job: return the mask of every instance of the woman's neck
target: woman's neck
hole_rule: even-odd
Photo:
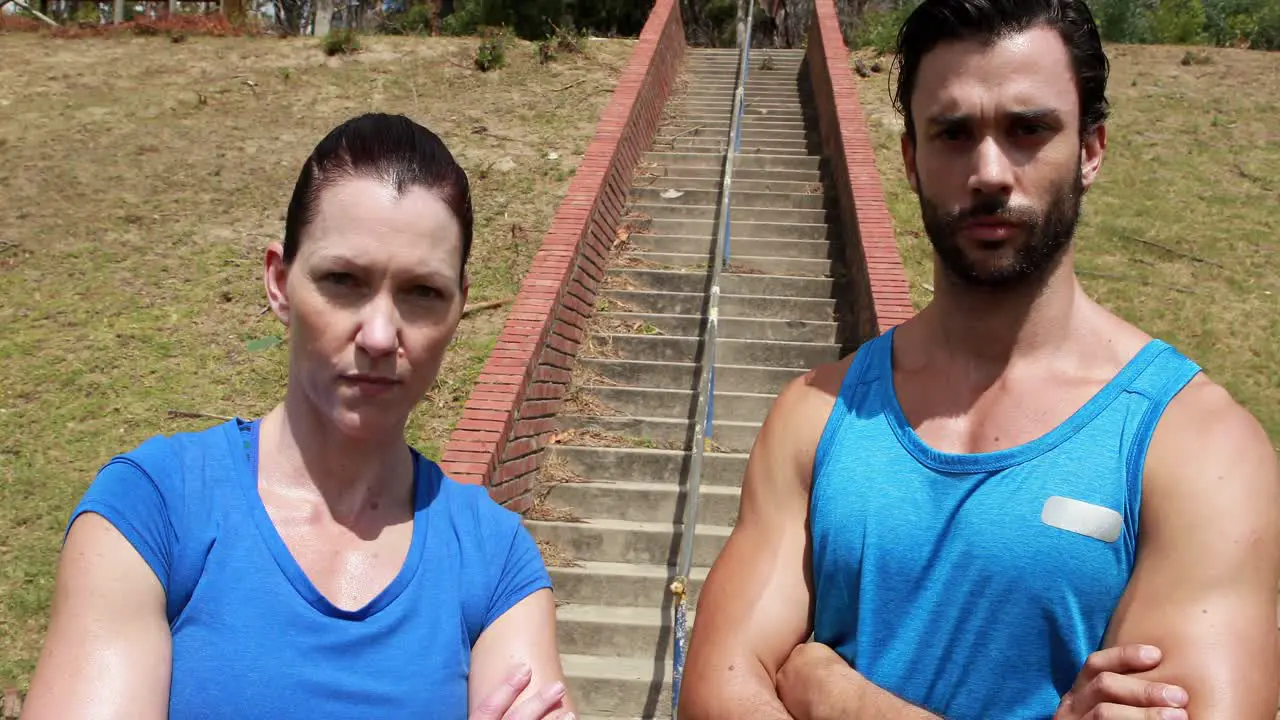
[[[259,482],[273,484],[285,491],[317,494],[327,505],[334,519],[345,524],[385,503],[412,503],[413,462],[402,433],[368,438],[353,437],[343,432],[313,407],[301,392],[289,391],[284,402],[263,418],[260,430],[260,465],[267,472],[260,472]],[[271,453],[267,463],[261,460],[265,453]]]

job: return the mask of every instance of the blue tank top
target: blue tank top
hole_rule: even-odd
[[[871,682],[918,706],[952,720],[1050,718],[1091,652],[1099,648],[1111,615],[1125,589],[1135,561],[1143,464],[1153,428],[1169,401],[1200,369],[1166,342],[1151,340],[1111,381],[1063,423],[1032,442],[993,452],[966,455],[941,452],[926,445],[906,420],[892,384],[892,331],[864,343],[852,362],[816,451],[811,498],[812,571],[815,595],[814,639],[831,647]]]
[[[233,420],[203,431],[153,437],[105,464],[73,513],[70,522],[86,511],[100,514],[120,530],[154,572],[164,590],[172,639],[172,676],[168,717],[174,720],[233,717],[284,720],[319,718],[467,718],[471,650],[483,630],[527,595],[552,585],[537,548],[518,515],[493,502],[484,488],[457,483],[444,475],[436,464],[408,448],[415,461],[412,541],[401,569],[392,582],[363,607],[349,611],[331,604],[311,583],[276,530],[257,491],[258,421]]]

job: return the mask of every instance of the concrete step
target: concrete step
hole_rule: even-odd
[[[554,586],[557,600],[564,602],[599,605],[618,605],[659,607],[671,597],[668,588],[675,576],[676,566],[652,565],[590,561],[577,561],[573,566],[548,567]],[[708,568],[695,566],[690,569],[687,593],[690,607],[696,607],[696,598],[707,575]]]
[[[718,191],[722,184],[719,173],[713,177],[687,177],[679,176],[679,168],[671,170],[671,175],[657,177],[649,176],[639,177],[634,181],[632,189],[649,188],[685,190],[707,190]],[[822,183],[816,182],[783,181],[773,180],[748,180],[737,177],[736,172],[731,184],[736,191],[807,194],[825,198],[826,190]]]
[[[743,141],[738,148],[739,157],[746,154],[762,154],[782,156],[797,156],[814,155],[818,153],[816,141],[812,149],[804,142],[790,143],[783,141],[764,140],[766,141]],[[689,151],[694,152],[726,152],[729,147],[727,140],[696,139],[692,140],[681,138],[668,141],[655,141],[653,147],[657,149],[669,150],[675,152]]]
[[[602,519],[591,519],[581,522],[525,521],[526,526],[535,539],[549,542],[564,550],[574,559],[658,565],[675,563],[681,541],[678,526],[668,522],[649,523]],[[730,527],[699,525],[696,530],[693,545],[693,564],[710,567],[723,547],[731,531]]]
[[[816,298],[825,299],[834,297],[835,281],[830,278],[816,278],[758,274],[740,274],[729,272],[721,274],[721,292],[726,295],[749,295],[794,298]],[[649,290],[680,293],[699,293],[706,291],[708,279],[705,272],[686,272],[667,270],[628,269],[614,269],[609,272],[610,278],[632,290]]]
[[[740,172],[764,170],[769,171],[807,171],[814,174],[799,179],[820,181],[821,157],[783,158],[747,157],[735,160],[735,180]],[[645,154],[644,161],[658,167],[705,168],[716,168],[714,177],[720,177],[724,164],[724,156],[713,153],[675,153],[654,151]],[[798,178],[773,175],[760,176],[742,175],[750,179],[769,179],[794,180]]]
[[[721,295],[720,318],[732,317],[823,322],[832,322],[834,317],[835,303],[834,299],[776,297],[764,299],[756,296]],[[610,306],[611,310],[622,312],[659,313],[683,315],[700,314],[705,310],[706,299],[702,293],[681,293],[646,291],[607,290],[604,294],[606,298],[617,301],[620,305]]]
[[[778,220],[770,221],[745,221],[735,217],[731,224],[732,243],[736,244],[741,239],[828,241],[836,238],[838,231],[824,223],[787,222]],[[649,225],[649,232],[660,235],[679,235],[712,238],[719,227],[712,219],[680,219],[654,218]]]
[[[667,658],[609,658],[565,653],[561,655],[562,666],[565,672],[567,689],[574,700],[579,716],[626,717],[636,716],[669,718],[671,714],[671,668]]]
[[[747,339],[765,341],[803,342],[831,344],[837,341],[837,324],[833,322],[810,322],[795,320],[725,317],[718,322],[718,336],[723,339]],[[603,318],[614,319],[626,323],[643,323],[659,331],[663,336],[700,337],[704,323],[703,317],[696,315],[683,315],[605,312],[600,314]]]
[[[547,501],[556,507],[573,508],[580,517],[599,518],[643,522],[682,523],[686,500],[680,487],[670,483],[624,482],[575,482],[557,485],[548,492]],[[698,524],[733,526],[736,521],[739,505],[740,490],[734,487],[706,486],[700,493]]]
[[[690,455],[687,451],[649,449],[592,447],[565,445],[553,445],[552,455],[563,460],[568,471],[581,477],[597,481],[631,481],[679,484],[683,482],[684,469]],[[742,453],[710,453],[703,455],[702,484],[740,487],[748,456]],[[579,559],[610,560],[606,558],[574,555]],[[645,562],[638,560],[621,560],[625,562]],[[666,561],[656,561],[651,564],[660,564]],[[711,565],[695,561],[695,564]]]
[[[717,360],[729,364],[763,367],[779,367],[811,369],[824,363],[833,362],[839,359],[839,346],[832,344],[798,343],[728,339],[717,340]],[[697,362],[700,339],[695,337],[673,337],[619,334],[598,334],[597,340],[611,349],[616,359],[682,363]],[[637,414],[620,407],[621,411]]]
[[[798,277],[830,277],[836,266],[831,260],[817,260],[795,259],[733,255],[731,259],[730,271],[748,271]],[[667,267],[701,268],[707,266],[711,259],[710,254],[702,255],[634,252],[632,257]]]
[[[661,443],[676,442],[683,443],[687,450],[693,436],[693,425],[688,419],[648,417],[617,417],[570,415],[559,415],[557,421],[557,428],[565,430],[596,430],[622,436],[648,438]],[[712,424],[711,437],[723,449],[730,452],[750,452],[762,423],[749,422],[717,420]],[[720,378],[718,374],[716,383],[719,388]]]
[[[738,236],[739,224],[731,227],[733,234],[730,239],[730,252],[731,262],[736,263],[741,257],[766,257],[774,259],[799,259],[828,262],[834,259],[842,259],[839,246],[823,240],[779,240],[745,239]],[[664,235],[636,233],[630,236],[630,242],[640,253],[680,253],[709,258],[714,240],[709,237]]]
[[[655,142],[667,142],[673,139],[709,139],[719,141],[727,141],[731,128],[709,126],[704,123],[692,120],[684,120],[660,128],[655,138]],[[780,140],[805,142],[811,140],[820,140],[818,134],[803,127],[793,128],[773,129],[743,128],[740,134],[743,142]]]
[[[733,192],[732,203],[733,207],[754,208],[803,209],[820,210],[824,209],[825,196],[818,194],[812,194],[750,191],[738,189],[735,184]],[[666,190],[655,188],[633,188],[630,195],[631,202],[662,206],[685,205],[714,207],[720,202],[722,193],[718,190],[680,190],[683,194],[675,198],[662,197]]]
[[[557,640],[561,653],[586,654],[608,658],[653,658],[667,655],[673,639],[674,614],[662,607],[637,607],[570,604],[557,607]],[[695,613],[691,611],[687,617],[691,627]]]
[[[730,216],[733,224],[757,222],[820,225],[826,226],[830,211],[823,209],[800,209],[733,207]],[[712,221],[718,216],[719,208],[715,205],[677,205],[636,202],[629,206],[629,211],[643,214],[655,219],[672,220],[686,219]]]
[[[622,386],[679,389],[696,389],[699,380],[698,367],[692,363],[669,363],[580,357],[576,362],[584,369],[601,375]],[[734,392],[755,392],[778,393],[787,383],[806,372],[804,368],[774,368],[730,365],[723,363],[716,363],[716,386],[719,390]]]
[[[697,406],[697,394],[693,391],[587,385],[581,389],[625,415],[685,419],[693,417]],[[753,422],[763,422],[776,396],[768,394],[717,392],[713,396],[713,421],[730,420]]]

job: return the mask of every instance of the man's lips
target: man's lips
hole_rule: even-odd
[[[964,223],[961,228],[963,233],[978,240],[997,241],[1006,240],[1021,230],[1022,226],[1019,223],[994,219],[976,219]]]

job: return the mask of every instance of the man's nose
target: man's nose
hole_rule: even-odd
[[[1013,168],[1004,150],[994,138],[988,137],[977,146],[974,161],[974,167],[969,182],[971,194],[978,196],[1009,196],[1013,190]]]

